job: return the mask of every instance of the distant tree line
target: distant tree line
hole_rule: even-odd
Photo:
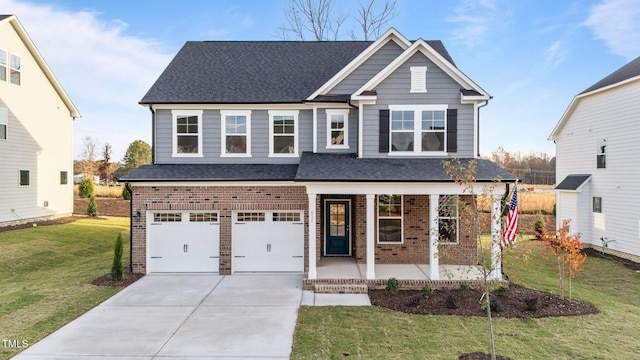
[[[108,185],[118,181],[121,176],[138,167],[143,164],[147,164],[151,162],[151,146],[142,140],[135,140],[129,146],[123,158],[120,162],[112,162],[111,157],[112,147],[109,143],[105,143],[101,146],[96,138],[89,136],[83,137],[83,147],[80,160],[74,160],[74,174],[78,173],[82,173],[92,177],[96,175],[100,177],[100,182]],[[102,155],[102,159],[98,154],[101,149]]]
[[[556,174],[556,158],[549,155],[543,152],[538,152],[532,151],[527,154],[519,152],[515,153],[511,153],[500,147],[490,155],[489,159],[493,161],[520,179],[521,182],[527,184],[543,184],[550,185],[555,184]]]

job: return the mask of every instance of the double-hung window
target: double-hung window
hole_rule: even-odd
[[[7,51],[0,49],[0,80],[2,81],[6,81],[7,79],[8,54]]]
[[[414,153],[444,154],[446,147],[446,119],[447,105],[399,105],[390,107],[390,153]]]
[[[402,195],[382,194],[378,196],[378,243],[403,243],[403,222]]]
[[[290,157],[297,157],[299,153],[298,144],[298,119],[299,111],[269,110],[269,116],[270,122],[269,135],[270,151],[269,156]]]
[[[349,148],[348,139],[348,119],[349,109],[326,109],[327,127],[327,149],[344,149]]]
[[[607,140],[605,139],[599,139],[597,142],[596,156],[597,168],[606,168],[606,154]]]
[[[247,157],[251,156],[251,110],[223,110],[221,113],[222,122],[221,143],[221,156],[230,156]]]
[[[458,195],[439,195],[438,217],[439,241],[443,243],[458,243],[459,236],[458,215]]]
[[[203,110],[172,110],[173,122],[173,156],[178,157],[202,157],[202,147],[203,134],[202,125],[202,120]]]
[[[30,170],[19,170],[19,186],[22,187],[26,187],[30,186]]]
[[[14,54],[10,54],[10,79],[11,83],[18,85],[22,84],[21,83],[21,60],[20,56]]]

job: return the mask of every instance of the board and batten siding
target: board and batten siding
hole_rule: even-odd
[[[447,105],[449,109],[458,109],[457,126],[457,152],[450,155],[474,158],[474,106],[469,104],[461,104],[460,85],[450,77],[442,70],[421,53],[416,53],[379,84],[376,88],[377,94],[377,104],[364,106],[363,150],[365,157],[388,157],[388,153],[379,153],[379,110],[388,109],[390,105]],[[410,66],[427,66],[426,93],[411,93]]]
[[[173,157],[173,136],[172,111],[165,109],[157,109],[155,119],[156,140],[155,138],[156,154],[155,163],[160,164],[175,164],[188,163],[192,164],[229,163],[239,164],[244,163],[262,164],[275,163],[299,163],[299,157],[269,157],[269,115],[268,110],[251,110],[251,157],[243,157],[221,156],[221,111],[208,109],[203,111],[203,157]],[[298,117],[299,155],[304,151],[312,151],[312,110],[300,110]],[[196,105],[192,110],[198,110]],[[245,110],[241,107],[236,110]]]
[[[352,94],[373,77],[403,52],[402,48],[393,41],[389,41],[388,43],[381,47],[378,51],[373,54],[357,68],[338,84],[334,88],[330,90],[328,94]]]
[[[0,203],[0,223],[11,223],[26,219],[71,214],[73,210],[73,161],[72,152],[73,120],[68,109],[9,22],[0,25],[0,49],[21,56],[21,85],[16,85],[6,81],[0,81],[0,107],[7,109],[8,117],[7,140],[0,140],[0,192],[2,196]],[[19,187],[19,173],[21,169],[30,171],[30,187]],[[60,171],[68,171],[68,185],[60,185]],[[49,204],[45,208],[45,201]]]
[[[640,213],[637,209],[640,197],[637,187],[640,176],[640,122],[638,116],[640,112],[640,102],[633,99],[640,99],[640,80],[581,98],[560,131],[556,140],[557,181],[562,181],[568,174],[592,174],[590,184],[590,197],[602,197],[602,214],[592,213],[591,198],[585,206],[590,215],[588,224],[579,223],[577,232],[583,233],[583,242],[598,245],[602,244],[600,237],[606,237],[614,242],[608,243],[611,249],[640,256]],[[596,169],[596,148],[598,139],[607,139],[606,169]],[[556,223],[560,223],[563,219],[559,216]]]

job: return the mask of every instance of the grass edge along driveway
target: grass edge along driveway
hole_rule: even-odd
[[[109,272],[113,258],[113,248],[118,234],[122,233],[125,246],[123,260],[128,267],[129,241],[129,218],[110,217],[105,219],[83,219],[71,223],[0,232],[0,325],[0,358],[5,359],[10,357],[76,318],[118,292],[121,288],[98,287],[90,284],[94,279]]]
[[[640,295],[640,274],[610,260],[588,257],[584,265],[584,270],[573,279],[573,298],[595,304],[602,312],[595,315],[522,320],[518,319],[494,319],[497,353],[515,359],[637,359],[640,352],[640,305],[636,302]],[[335,359],[342,358],[371,359],[456,359],[460,354],[489,351],[486,319],[482,317],[436,316],[411,315],[374,307],[304,307],[300,308],[291,359]],[[519,242],[505,257],[504,268],[512,281],[532,288],[559,293],[556,259],[541,257],[544,252],[539,243],[531,241]],[[519,255],[526,250],[532,251],[526,263]]]

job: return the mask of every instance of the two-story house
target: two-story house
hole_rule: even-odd
[[[393,28],[375,41],[297,42],[267,41],[203,41],[186,43],[140,102],[152,111],[153,161],[121,178],[132,188],[132,265],[135,272],[215,272],[224,273],[277,271],[306,272],[308,279],[318,279],[324,266],[339,261],[358,264],[354,277],[372,279],[383,277],[379,266],[390,264],[413,264],[412,270],[429,280],[441,279],[439,264],[477,264],[477,234],[461,229],[455,206],[458,196],[470,202],[475,200],[447,174],[442,164],[452,156],[477,162],[475,190],[499,178],[507,182],[517,180],[492,162],[477,158],[479,110],[491,96],[457,68],[441,41],[408,40]],[[506,188],[504,181],[493,186],[494,204],[498,204]],[[447,246],[447,257],[437,256],[442,246]]]
[[[582,242],[605,252],[640,262],[640,215],[637,210],[640,196],[634,187],[640,176],[640,90],[640,56],[575,96],[549,137],[556,145],[557,184],[556,189],[558,226],[565,220],[570,220],[570,233],[580,233]]]
[[[73,209],[73,177],[72,149],[73,121],[80,114],[57,80],[21,24],[15,15],[0,15],[0,195],[0,227],[55,217],[72,215]]]

